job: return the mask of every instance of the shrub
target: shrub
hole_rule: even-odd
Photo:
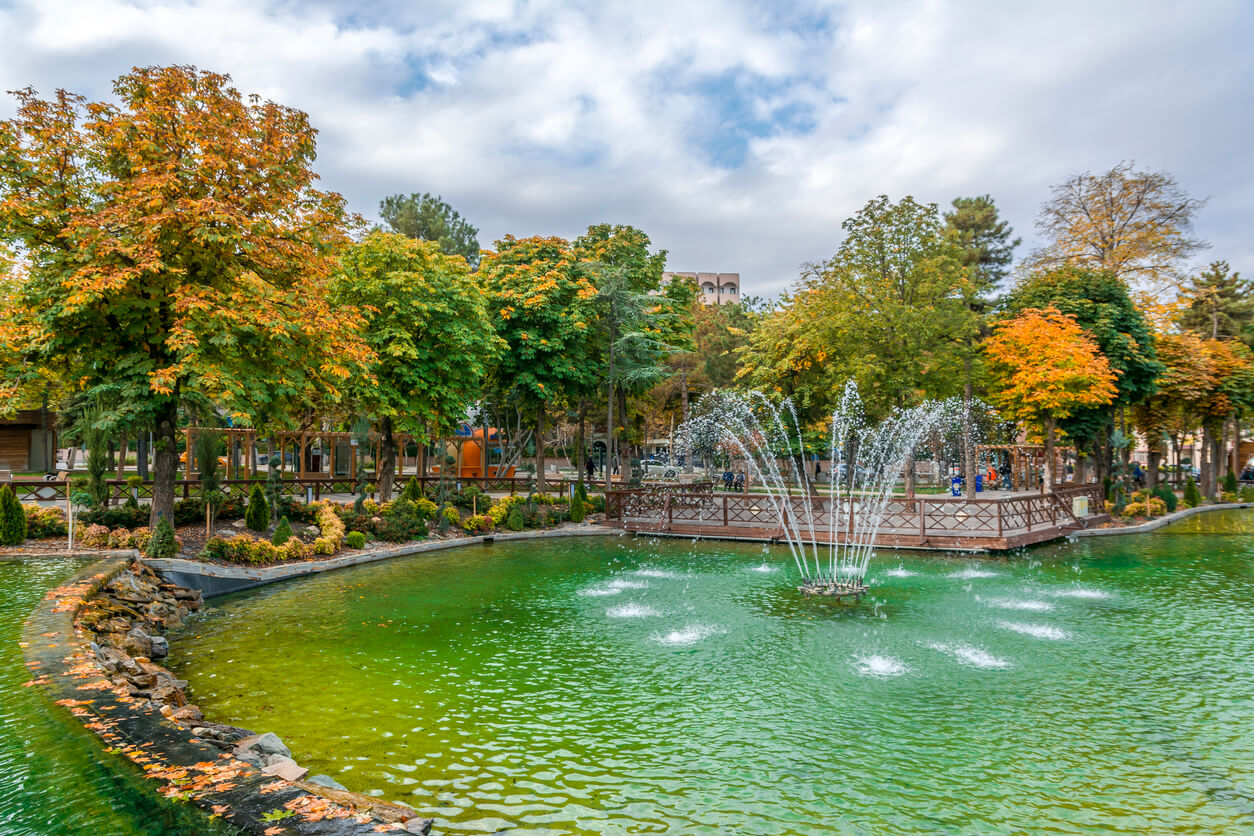
[[[28,531],[27,516],[10,487],[6,485],[0,488],[0,545],[18,546],[26,539]]]
[[[1145,502],[1130,502],[1125,505],[1122,516],[1126,518],[1139,517],[1147,516],[1147,510]]]
[[[469,532],[487,533],[493,529],[493,523],[490,517],[486,514],[479,514],[468,517],[463,523],[463,528]]]
[[[296,501],[289,497],[283,497],[279,503],[279,512],[281,516],[286,516],[290,520],[307,524],[312,524],[316,522],[317,509],[314,505]]]
[[[130,547],[138,550],[145,553],[152,538],[152,530],[147,527],[140,527],[130,532]]]
[[[313,551],[315,555],[322,555],[327,556],[335,554],[339,549],[335,541],[325,537],[318,537],[313,544]]]
[[[587,497],[585,487],[581,481],[577,486],[571,502],[570,511],[570,520],[575,523],[581,522],[585,519],[587,505],[586,502]]]
[[[1134,502],[1144,502],[1148,499],[1149,493],[1145,490],[1135,490],[1129,498],[1129,501]]]
[[[280,520],[275,532],[271,539],[271,543],[276,546],[281,546],[294,536],[289,521],[285,515]]]
[[[1183,494],[1183,500],[1186,507],[1190,508],[1197,507],[1202,502],[1202,497],[1197,485],[1193,478],[1189,476]]]
[[[157,525],[148,544],[147,556],[152,559],[171,558],[177,553],[178,546],[173,525],[163,514],[159,516]]]
[[[102,525],[110,529],[123,528],[131,529],[147,525],[150,514],[148,508],[141,508],[137,505],[126,505],[121,507],[111,508],[93,508],[78,515],[78,520],[89,525]],[[203,517],[203,509],[200,512]]]
[[[524,527],[524,517],[520,505],[515,504],[509,512],[505,522],[506,527],[513,531],[521,531]]]
[[[296,537],[292,537],[285,542],[279,549],[282,559],[291,561],[302,560],[309,560],[313,555],[313,550],[311,546],[304,543]]]
[[[1168,513],[1174,512],[1178,506],[1178,498],[1173,490],[1166,484],[1160,486],[1155,490],[1154,495],[1164,503]]]
[[[1166,513],[1166,506],[1163,500],[1155,496],[1146,500],[1147,514],[1152,517],[1156,516],[1160,516]]]
[[[332,554],[341,547],[346,529],[333,503],[328,501],[321,503],[316,513],[316,523],[320,531],[319,540],[328,540],[332,545],[332,552],[316,552]]]
[[[445,505],[441,510],[441,514],[444,520],[451,526],[459,526],[461,518],[457,508],[451,505]]]
[[[357,531],[352,531],[347,534],[345,540],[347,546],[354,549],[361,549],[365,547],[366,541],[366,536],[363,532]]]
[[[590,498],[593,512],[600,513],[604,513],[606,509],[606,500],[604,495],[597,495]]]
[[[1232,470],[1228,470],[1225,476],[1223,484],[1223,493],[1236,493],[1238,489],[1238,480],[1236,475]]]
[[[526,498],[521,496],[510,496],[504,498],[497,503],[489,510],[488,514],[494,525],[499,526],[504,524],[512,510],[526,502]]]
[[[254,484],[251,489],[245,514],[245,523],[250,530],[258,532],[264,531],[269,527],[270,519],[270,509],[264,495],[264,490],[260,484]]]
[[[419,478],[409,478],[399,498],[412,502],[416,502],[424,498]]]
[[[130,547],[131,537],[131,533],[128,529],[122,528],[118,528],[111,531],[108,536],[108,542],[107,547],[111,549],[124,549]]]
[[[92,524],[83,529],[78,538],[79,544],[86,548],[108,548],[109,542],[110,529],[106,526],[97,524]]]
[[[1223,491],[1220,496],[1220,501],[1228,503],[1235,503],[1237,500],[1237,496],[1235,492]]]
[[[417,509],[419,519],[431,520],[437,516],[438,508],[434,501],[424,497],[416,501],[414,504]]]
[[[201,558],[207,560],[217,560],[222,561],[226,560],[226,554],[227,542],[224,538],[218,537],[212,537],[207,540],[200,554]]]
[[[1240,488],[1239,497],[1241,502],[1254,502],[1254,486],[1249,485],[1245,485]]]
[[[60,508],[50,507],[45,508],[35,505],[26,505],[22,507],[26,518],[27,530],[26,537],[30,539],[38,539],[50,537],[63,536],[67,533],[67,526],[64,514]]]

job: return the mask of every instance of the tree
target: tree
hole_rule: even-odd
[[[1209,339],[1230,338],[1242,339],[1249,345],[1254,343],[1254,287],[1238,273],[1231,271],[1226,261],[1215,261],[1181,290],[1180,300],[1185,304],[1178,317],[1180,326]]]
[[[445,254],[462,256],[473,270],[479,265],[480,250],[477,238],[478,229],[467,222],[438,195],[414,193],[408,196],[398,194],[387,197],[380,203],[380,216],[392,231],[410,238],[435,243]]]
[[[0,487],[0,545],[7,546],[18,546],[26,539],[28,526],[27,519],[24,511],[10,487],[6,485]]]
[[[1156,380],[1156,388],[1153,394],[1133,407],[1135,425],[1145,438],[1149,455],[1148,468],[1148,485],[1152,491],[1157,484],[1160,463],[1166,454],[1166,442],[1170,441],[1178,463],[1182,436],[1198,424],[1200,406],[1213,383],[1208,357],[1200,338],[1193,334],[1155,333],[1155,355],[1164,368]]]
[[[1072,266],[1110,273],[1130,286],[1156,295],[1177,282],[1182,262],[1207,244],[1191,235],[1195,215],[1206,203],[1190,197],[1169,173],[1134,170],[1134,162],[1122,162],[1105,174],[1078,173],[1052,189],[1051,198],[1042,207],[1036,226],[1046,244],[1032,255],[1029,264],[1036,269]]]
[[[1045,443],[1045,491],[1053,490],[1054,437],[1058,420],[1069,416],[1075,408],[1111,403],[1116,395],[1116,374],[1092,337],[1081,328],[1074,316],[1062,313],[1056,307],[1024,309],[1013,318],[999,323],[984,347],[994,382],[990,397],[1007,417],[1040,425]]]
[[[245,515],[246,526],[251,530],[257,532],[265,531],[269,527],[271,514],[262,486],[254,483],[249,494]]]
[[[18,92],[18,115],[0,124],[0,235],[20,242],[27,272],[0,314],[0,329],[23,363],[0,370],[8,378],[50,366],[91,393],[102,392],[134,421],[155,431],[152,521],[172,516],[178,456],[176,434],[179,407],[193,390],[242,418],[266,409],[271,402],[322,392],[335,399],[341,386],[371,355],[357,334],[358,311],[327,306],[325,289],[339,247],[347,240],[342,197],[314,189],[315,132],[304,113],[253,97],[244,99],[225,76],[188,67],[138,68],[115,81],[116,103],[90,102],[62,90],[46,102],[29,89]]]
[[[352,401],[376,420],[380,433],[379,489],[384,502],[391,498],[395,476],[396,432],[407,432],[425,444],[452,431],[478,397],[489,366],[503,344],[496,336],[481,293],[463,258],[446,254],[433,243],[414,240],[401,235],[376,231],[344,252],[331,289],[333,302],[363,310],[363,332],[377,359],[370,368],[372,379],[352,388]]]
[[[1080,448],[1088,448],[1097,460],[1099,481],[1111,472],[1114,451],[1109,443],[1114,430],[1116,407],[1126,407],[1141,401],[1152,393],[1163,367],[1155,357],[1153,336],[1146,318],[1134,304],[1123,281],[1111,273],[1096,272],[1076,267],[1064,267],[1028,274],[1006,299],[1005,307],[1011,314],[1029,308],[1053,307],[1076,318],[1081,327],[1092,336],[1117,376],[1117,397],[1111,402],[1073,410],[1061,426]]]
[[[590,278],[588,266],[578,260],[566,239],[538,237],[519,239],[508,236],[495,243],[495,250],[484,254],[479,273],[487,299],[488,311],[505,346],[489,373],[489,388],[496,393],[498,401],[512,402],[535,420],[540,490],[544,490],[545,449],[543,435],[546,407],[593,390],[598,370],[593,361],[591,323],[597,291]]]

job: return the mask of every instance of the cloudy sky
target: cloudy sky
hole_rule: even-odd
[[[0,77],[5,89],[62,87],[93,97],[107,97],[111,80],[134,65],[185,63],[231,74],[240,88],[307,111],[320,132],[318,169],[326,187],[344,193],[355,210],[374,218],[379,198],[393,192],[438,192],[479,228],[483,246],[507,233],[576,236],[591,222],[630,223],[670,252],[670,269],[741,272],[746,293],[774,296],[797,278],[799,264],[831,256],[840,240],[840,222],[880,192],[944,204],[955,196],[990,193],[1030,247],[1036,211],[1052,185],[1078,171],[1107,169],[1122,160],[1173,173],[1191,195],[1210,198],[1196,230],[1214,246],[1198,260],[1221,258],[1254,275],[1254,245],[1248,232],[1254,201],[1254,4],[1244,0],[875,1],[774,3],[691,0],[574,3],[495,0],[317,2],[242,0],[0,0]],[[13,114],[12,98],[4,98],[0,118]]]

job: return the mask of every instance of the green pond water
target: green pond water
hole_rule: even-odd
[[[1154,534],[1083,540],[1025,551],[1004,560],[885,554],[872,563],[873,596],[855,608],[798,596],[796,570],[786,548],[631,538],[563,539],[476,547],[368,565],[218,599],[174,638],[174,666],[210,717],[281,734],[301,763],[354,789],[415,806],[435,816],[442,832],[723,833],[1252,832],[1254,817],[1254,513],[1210,513]]]
[[[22,687],[30,679],[19,644],[25,619],[47,591],[71,577],[86,562],[63,559],[21,561],[0,559],[0,835],[61,836],[68,834],[94,834],[98,836],[153,835],[204,832],[175,822],[182,814],[135,790],[133,772],[119,759],[105,754],[94,737],[52,704],[49,696],[36,687]]]

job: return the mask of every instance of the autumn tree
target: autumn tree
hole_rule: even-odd
[[[391,497],[395,476],[396,432],[407,432],[424,444],[451,432],[478,398],[489,366],[502,346],[489,319],[481,293],[463,258],[442,252],[436,244],[377,230],[344,252],[330,290],[333,303],[362,310],[363,334],[377,356],[361,386],[351,386],[351,400],[361,411],[374,418],[380,433],[379,490],[385,502]]]
[[[398,194],[386,197],[379,205],[380,216],[391,231],[419,240],[435,243],[445,254],[462,256],[473,270],[479,264],[480,250],[477,238],[478,229],[473,226],[439,196],[426,193],[419,194],[415,193],[407,196]]]
[[[114,102],[91,102],[63,90],[47,101],[30,89],[17,92],[17,116],[0,124],[0,236],[19,243],[26,268],[0,314],[5,343],[22,361],[2,371],[9,378],[49,367],[103,394],[131,419],[151,427],[156,439],[152,519],[172,516],[178,458],[176,432],[180,404],[193,391],[243,418],[270,401],[320,389],[338,395],[346,381],[372,354],[357,334],[358,312],[326,305],[326,291],[338,249],[347,241],[342,197],[315,189],[315,132],[304,113],[237,92],[227,76],[186,67],[157,67],[132,70],[114,83]]]
[[[1193,333],[1155,333],[1154,338],[1156,357],[1163,367],[1157,379],[1154,393],[1133,407],[1133,416],[1136,427],[1144,437],[1148,452],[1147,473],[1148,485],[1151,491],[1157,486],[1161,463],[1167,455],[1168,442],[1178,464],[1182,437],[1198,425],[1201,407],[1214,383],[1209,358],[1200,338]]]
[[[1092,337],[1081,328],[1074,317],[1049,306],[1043,309],[1027,308],[1013,318],[998,323],[984,346],[994,384],[989,396],[1006,417],[1037,425],[1041,428],[1045,446],[1045,491],[1053,490],[1054,443],[1058,420],[1068,417],[1077,407],[1090,407],[1112,402],[1116,394],[1116,374]]]
[[[514,404],[534,419],[539,487],[543,491],[545,459],[544,425],[546,409],[594,389],[598,375],[593,356],[590,322],[595,315],[596,286],[591,282],[589,266],[578,259],[568,241],[553,236],[519,239],[508,236],[495,243],[495,250],[484,254],[480,267],[480,281],[487,295],[488,313],[505,345],[489,373],[489,386],[498,399]]]
[[[1035,270],[1069,266],[1110,273],[1130,286],[1156,295],[1177,283],[1183,263],[1193,254],[1208,245],[1192,235],[1195,215],[1206,203],[1189,196],[1169,173],[1135,170],[1133,162],[1123,162],[1105,173],[1078,173],[1052,189],[1051,198],[1043,205],[1035,225],[1045,244],[1030,257],[1029,264]]]

